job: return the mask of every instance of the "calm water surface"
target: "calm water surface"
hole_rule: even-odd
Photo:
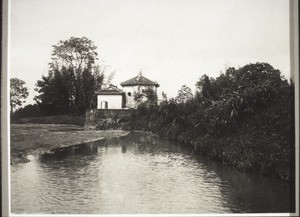
[[[32,162],[11,166],[11,209],[13,213],[81,213],[85,214],[98,213],[147,213],[151,214],[168,213],[221,213],[244,212],[289,212],[289,188],[288,184],[275,180],[242,173],[233,168],[193,155],[190,149],[180,147],[150,134],[140,133],[133,133],[125,137],[99,141],[58,150],[38,157],[33,157]]]

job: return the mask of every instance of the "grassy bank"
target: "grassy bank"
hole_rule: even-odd
[[[127,134],[127,132],[120,130],[91,131],[82,130],[84,128],[77,125],[55,124],[11,124],[11,164],[14,164],[28,161],[26,157],[29,154],[34,154],[41,153],[45,151],[60,147],[68,146],[87,142],[93,140],[104,138],[108,138],[122,136]]]
[[[125,130],[139,130],[150,131],[162,137],[167,138],[180,143],[183,145],[192,147],[194,151],[200,155],[206,156],[212,159],[237,168],[242,171],[254,173],[259,175],[275,177],[287,181],[294,179],[294,155],[295,153],[293,139],[291,134],[288,138],[277,132],[267,126],[259,125],[258,123],[248,122],[243,124],[233,132],[220,135],[201,134],[197,128],[193,127],[183,127],[178,124],[169,123],[161,125],[161,119],[152,119],[150,124],[150,118],[133,117],[127,125],[123,125]]]
[[[62,116],[46,116],[32,117],[12,116],[11,119],[11,123],[14,124],[25,124],[29,123],[44,124],[71,124],[76,125],[83,126],[85,121],[85,117],[84,115],[80,116],[64,115],[60,115]]]

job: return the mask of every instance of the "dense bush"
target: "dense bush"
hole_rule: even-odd
[[[256,63],[247,65],[238,69],[230,68],[216,79],[203,75],[196,84],[198,92],[186,100],[166,99],[158,105],[154,102],[144,102],[138,108],[138,113],[131,118],[128,128],[152,131],[162,136],[179,141],[183,144],[192,146],[196,152],[203,154],[227,164],[235,166],[241,170],[253,172],[265,175],[275,176],[285,180],[293,178],[294,134],[294,116],[293,112],[294,98],[294,86],[281,77],[280,72],[267,63]]]
[[[41,114],[39,106],[36,104],[28,104],[30,105],[26,105],[24,108],[20,108],[13,113],[12,116],[20,118],[21,117],[34,117],[41,116]]]

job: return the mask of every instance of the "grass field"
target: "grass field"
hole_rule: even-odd
[[[16,124],[25,124],[29,123],[42,124],[72,124],[77,125],[84,126],[85,118],[85,116],[84,115],[80,116],[64,115],[60,115],[62,116],[51,116],[31,117],[24,117],[12,116],[11,121],[11,123]]]

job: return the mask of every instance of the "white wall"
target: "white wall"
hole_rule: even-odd
[[[149,87],[149,86],[126,86],[124,87],[123,88],[124,93],[125,91],[126,97],[126,107],[129,108],[136,108],[137,106],[136,100],[135,102],[134,100],[134,93],[140,91],[145,90],[143,89],[148,89]],[[155,92],[156,94],[156,89],[158,89],[154,86],[150,86],[151,89],[152,88]],[[131,93],[131,96],[128,95],[128,93]],[[143,102],[143,99],[142,100]]]
[[[101,103],[103,101],[107,101],[108,103],[108,109],[122,109],[122,96],[120,95],[98,95],[97,98],[97,109],[101,109]],[[103,108],[102,109],[105,109],[104,105],[106,104],[102,103]]]
[[[134,100],[134,92],[137,91],[137,86],[132,87],[130,86],[128,87],[123,87],[123,91],[125,92],[126,100],[126,107],[129,108],[135,108],[136,106],[136,102]],[[128,93],[131,93],[131,96],[128,95]]]

